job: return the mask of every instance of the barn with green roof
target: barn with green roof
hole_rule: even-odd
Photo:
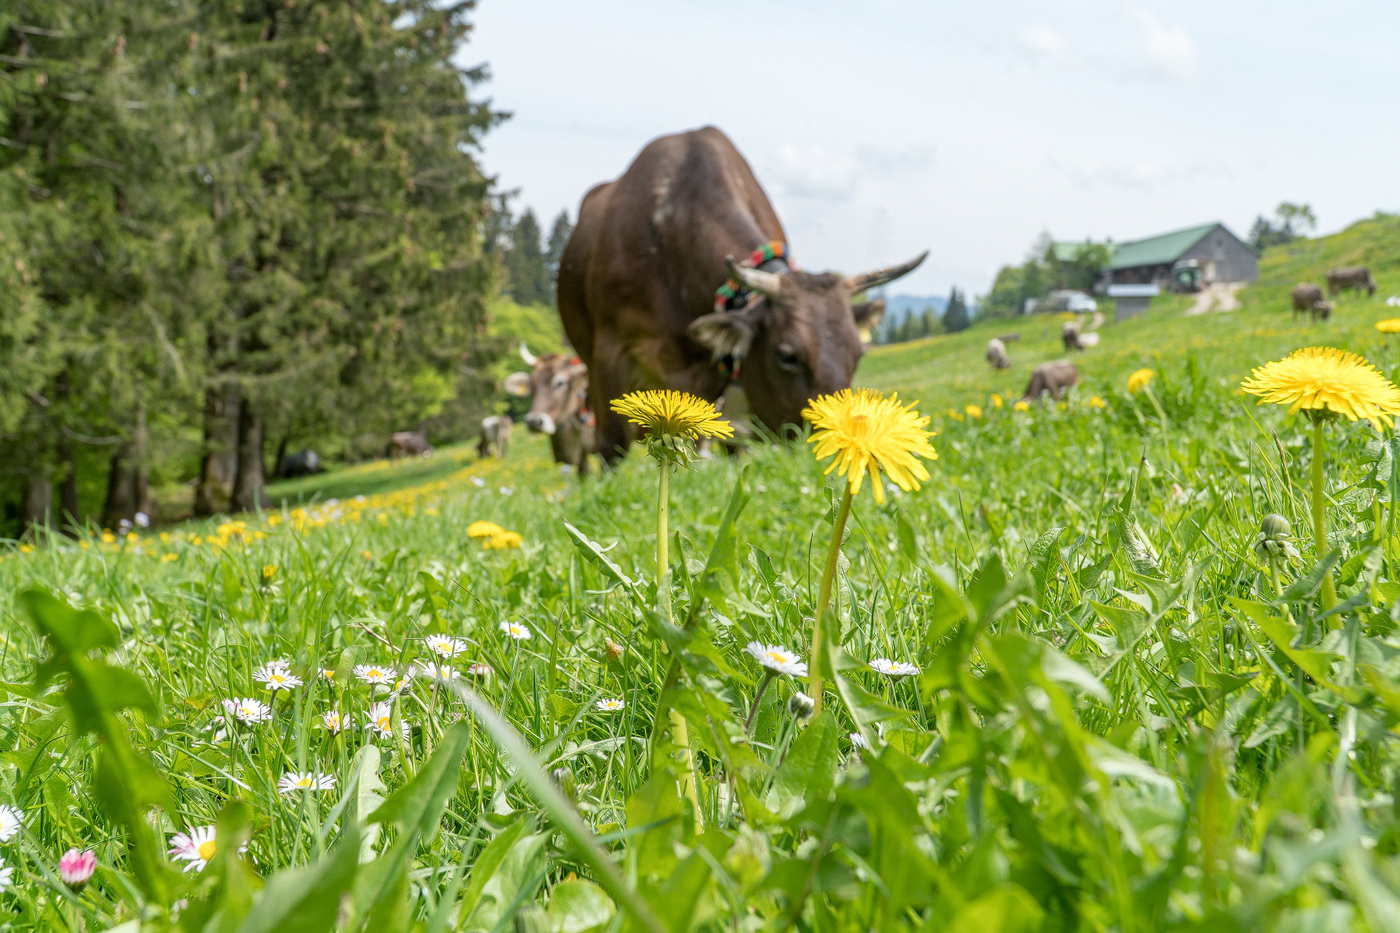
[[[1258,253],[1221,223],[1215,222],[1143,239],[1117,244],[1104,273],[1105,284],[1155,284],[1164,289],[1171,284],[1174,269],[1195,264],[1200,268],[1203,284],[1255,282],[1258,278]]]

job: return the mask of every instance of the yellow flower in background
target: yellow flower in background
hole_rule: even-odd
[[[1376,330],[1383,333],[1391,334],[1400,333],[1400,318],[1392,318],[1377,322],[1375,325]]]
[[[967,416],[974,419],[982,418],[983,412],[982,407],[975,405],[967,405],[965,409]]]
[[[489,521],[479,520],[468,525],[467,534],[470,538],[488,538],[503,533],[504,529],[497,524]]]
[[[670,390],[645,390],[629,393],[611,402],[611,409],[631,422],[647,428],[653,433],[665,436],[698,439],[706,437],[733,437],[732,424],[721,419],[713,404],[689,393]]]
[[[1004,400],[1002,396],[996,393],[990,395],[990,400],[994,408],[1001,408],[1004,404]]]
[[[1298,350],[1283,359],[1256,368],[1242,386],[1246,392],[1260,397],[1260,405],[1267,402],[1288,405],[1290,414],[1300,410],[1333,412],[1354,421],[1364,417],[1377,428],[1394,425],[1393,415],[1400,414],[1400,390],[1370,363],[1353,353],[1330,347],[1311,347]]]
[[[483,541],[483,548],[488,550],[495,549],[510,549],[519,548],[523,541],[522,535],[516,532],[503,530],[498,534],[492,536]]]
[[[364,549],[361,553],[362,558],[367,561],[374,560],[374,555],[372,551],[368,549]]]
[[[1096,395],[1090,398],[1087,403],[1090,407],[1102,409],[1106,407],[1106,401],[1102,398]]]
[[[163,562],[173,562],[178,560],[178,555],[172,552],[167,552],[162,555],[160,559]]]
[[[1129,392],[1135,394],[1141,391],[1147,387],[1155,376],[1155,370],[1148,368],[1142,368],[1129,375],[1127,382],[1127,388]]]
[[[879,474],[882,469],[898,487],[906,491],[918,490],[920,482],[930,478],[919,458],[934,460],[938,456],[928,439],[935,433],[927,429],[930,418],[918,414],[913,405],[901,405],[897,393],[887,397],[876,391],[844,389],[834,394],[822,396],[812,401],[802,415],[815,427],[808,443],[815,444],[814,453],[818,460],[834,457],[826,471],[828,475],[834,470],[848,479],[851,495],[858,494],[866,474],[871,476],[873,494],[877,503],[885,501]]]
[[[278,565],[271,564],[267,564],[262,567],[261,571],[262,579],[266,582],[272,581],[276,576],[278,572]]]
[[[1013,408],[1015,411],[1022,412],[1030,411],[1031,407],[1029,402],[1025,400],[1019,400],[1014,403]]]

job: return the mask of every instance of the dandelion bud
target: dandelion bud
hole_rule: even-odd
[[[1263,557],[1277,556],[1294,557],[1299,554],[1291,543],[1291,525],[1284,516],[1274,513],[1265,516],[1261,523],[1261,530],[1254,546],[1256,553]]]
[[[561,767],[553,770],[550,776],[560,791],[571,800],[575,799],[577,788],[577,782],[570,769],[566,767]]]
[[[66,884],[76,893],[81,891],[86,885],[94,873],[96,865],[95,855],[91,850],[81,851],[75,848],[71,848],[62,855],[59,862],[59,874],[62,881]]]
[[[813,698],[799,690],[793,694],[788,703],[789,712],[797,719],[804,720],[811,716],[815,708],[815,702]]]

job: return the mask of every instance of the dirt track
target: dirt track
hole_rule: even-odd
[[[1236,310],[1241,306],[1236,294],[1242,283],[1219,283],[1204,288],[1197,296],[1193,305],[1185,312],[1187,316],[1199,315],[1214,311],[1225,312]]]

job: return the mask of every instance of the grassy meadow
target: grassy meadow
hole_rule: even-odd
[[[1251,368],[1312,343],[1354,349],[1397,378],[1400,348],[1373,328],[1400,287],[1400,218],[1378,216],[1336,235],[1270,251],[1240,311],[1185,318],[1186,299],[1166,298],[1143,317],[1103,327],[1102,346],[1076,356],[1085,380],[1066,404],[1013,408],[1035,363],[1062,356],[1056,317],[989,322],[960,334],[872,350],[857,381],[917,400],[933,420],[938,457],[922,490],[856,497],[833,592],[835,645],[810,659],[811,624],[840,487],[802,445],[767,447],[682,468],[670,479],[668,600],[655,582],[657,466],[637,450],[616,473],[581,481],[550,464],[546,444],[518,429],[507,461],[479,461],[466,443],[426,461],[366,464],[271,487],[277,510],[218,521],[8,548],[0,560],[0,729],[0,916],[12,930],[585,931],[597,930],[1296,931],[1400,930],[1400,536],[1400,442],[1362,422],[1330,425],[1326,460],[1328,553],[1313,547],[1309,514],[1310,434],[1303,421],[1238,393]],[[1374,298],[1345,296],[1327,325],[1292,320],[1288,288],[1348,262],[1369,262],[1380,287]],[[746,647],[758,641],[830,671],[822,713],[804,716],[805,677],[768,671]],[[653,719],[672,658],[683,671],[671,700],[688,727],[699,810],[687,801],[685,757]],[[1019,329],[1011,370],[994,373],[981,358],[987,337]],[[97,867],[86,885],[59,875],[67,849],[93,850]],[[1292,539],[1259,549],[1262,519],[1276,512],[1292,523]],[[1129,393],[1129,373],[1154,369],[1148,390]],[[1335,579],[1339,605],[1326,611],[1322,575]],[[919,669],[892,677],[869,664],[881,660]]]

